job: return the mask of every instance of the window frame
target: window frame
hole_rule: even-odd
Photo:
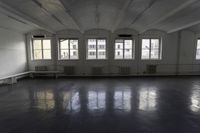
[[[107,39],[105,38],[87,38],[86,47],[86,60],[107,60],[108,59],[107,54]],[[95,39],[96,41],[96,51],[95,49],[96,53],[96,58],[94,59],[88,59],[88,40],[92,39],[90,40]],[[106,44],[105,45],[105,59],[98,58],[98,40],[105,40]]]
[[[61,61],[75,61],[80,59],[79,50],[79,39],[77,38],[59,38],[58,47],[58,60]],[[63,40],[61,39],[68,40],[68,46],[69,58],[67,59],[61,59],[61,49],[60,40]],[[78,59],[71,59],[70,56],[70,49],[71,51],[70,46],[70,40],[77,40],[78,42],[78,49],[77,47],[78,53]]]
[[[141,55],[140,59],[146,61],[150,60],[153,61],[153,60],[157,61],[162,60],[162,38],[158,37],[159,38],[153,37],[149,37],[151,38],[146,37],[148,38],[142,38],[141,41],[141,54],[139,55]],[[151,42],[154,38],[155,39],[159,40],[159,49],[158,56],[159,58],[158,59],[154,59],[154,57],[152,60],[151,55]],[[150,47],[149,54],[149,58],[147,59],[142,59],[142,49],[143,51],[142,46],[142,41],[143,39],[147,39],[150,40],[150,45],[149,43]]]
[[[31,53],[32,57],[32,61],[51,61],[52,59],[52,39],[50,38],[32,38],[32,46],[31,44],[32,50],[31,48],[32,55]],[[41,47],[42,55],[42,59],[35,59],[34,56],[35,56],[34,53],[34,40],[40,40],[41,42]],[[51,47],[50,51],[51,59],[44,59],[44,51],[45,49],[43,47],[43,41],[46,40],[50,40],[50,47]]]
[[[195,50],[195,59],[196,61],[200,61],[200,57],[198,60],[197,57],[197,52],[198,48],[197,50],[198,45],[198,41],[200,41],[200,38],[197,38]]]
[[[136,45],[134,44],[136,43],[135,39],[131,38],[116,38],[114,41],[114,60],[135,60],[136,53],[135,52]],[[123,54],[123,58],[119,59],[116,59],[116,54],[115,56],[116,48],[115,50],[116,46],[116,40],[123,40],[123,50],[122,48]],[[125,53],[124,50],[125,52],[125,40],[132,40],[132,58],[124,58],[125,56],[124,57]]]

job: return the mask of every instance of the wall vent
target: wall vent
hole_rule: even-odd
[[[130,67],[120,66],[119,69],[119,74],[122,75],[130,75],[131,70]]]
[[[103,67],[92,67],[92,71],[91,69],[92,73],[91,71],[92,75],[103,75]]]
[[[65,66],[64,69],[64,74],[69,75],[75,75],[75,67],[73,66]]]
[[[133,36],[130,34],[119,34],[118,37],[127,38],[129,38]]]
[[[47,36],[45,35],[33,35],[33,38],[45,38]]]
[[[155,65],[147,65],[146,68],[146,72],[149,74],[155,74],[157,71],[157,66]]]

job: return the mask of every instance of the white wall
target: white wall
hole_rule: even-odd
[[[24,35],[20,33],[15,33],[14,31],[10,31],[5,29],[0,29],[0,77],[9,76],[7,75],[15,74],[26,71],[27,67],[26,48],[26,41],[25,35]]]
[[[113,33],[107,30],[99,29],[92,29],[82,33],[75,30],[65,30],[57,33],[53,35],[44,31],[36,31],[32,32],[27,35],[28,40],[27,47],[28,45],[29,61],[29,69],[34,71],[35,66],[42,65],[48,66],[50,70],[62,70],[64,66],[76,66],[76,75],[91,75],[91,68],[95,66],[99,66],[103,67],[103,72],[107,75],[114,75],[118,73],[118,68],[122,66],[131,67],[131,75],[144,75],[146,70],[146,66],[149,64],[156,64],[157,66],[158,75],[173,75],[177,74],[177,70],[181,74],[185,74],[185,72],[200,72],[199,61],[196,61],[194,57],[195,57],[196,42],[197,36],[195,33],[188,31],[182,31],[174,33],[168,34],[164,32],[156,30],[151,30],[139,35],[137,31],[130,29],[122,29],[118,30]],[[31,40],[31,36],[35,34],[45,34],[52,39],[52,55],[53,59],[49,61],[35,61],[31,60],[31,54],[30,50]],[[131,34],[136,43],[135,49],[136,51],[134,60],[114,60],[114,41],[117,37],[118,34],[127,34],[125,33]],[[162,37],[162,60],[141,60],[141,39],[144,37]],[[70,61],[66,60],[64,61],[58,60],[58,42],[59,38],[79,38],[79,60]],[[107,39],[107,54],[108,60],[86,60],[86,43],[88,38],[103,38]]]

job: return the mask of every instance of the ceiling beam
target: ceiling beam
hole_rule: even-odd
[[[100,20],[100,16],[99,7],[100,3],[99,0],[96,0],[95,9],[95,14],[94,12],[95,16],[94,14],[95,17],[95,21],[98,28],[99,26]]]
[[[15,9],[14,9],[8,5],[2,2],[0,2],[0,9],[2,12],[4,14],[9,17],[17,18],[18,20],[22,20],[21,21],[26,23],[34,27],[40,28],[52,33],[54,33],[53,29],[46,25],[34,19],[19,11]]]
[[[67,6],[65,2],[62,1],[64,0],[58,0],[61,4],[65,10],[65,12],[70,18],[77,27],[80,32],[81,30],[82,34],[84,32],[81,26],[81,25],[73,15],[72,16],[71,9],[70,11],[68,4]]]
[[[65,25],[58,17],[50,12],[49,11],[49,10],[45,8],[42,4],[43,3],[41,3],[37,0],[32,0],[35,4],[41,8],[45,13],[49,15],[55,20],[62,25]]]
[[[141,18],[142,15],[155,4],[158,0],[151,0],[146,8],[133,19],[130,25],[130,26],[134,24],[139,18]]]
[[[187,1],[183,3],[178,7],[173,10],[172,10],[165,15],[159,18],[152,23],[146,26],[147,27],[140,32],[141,33],[145,32],[145,31],[150,29],[155,28],[155,25],[163,21],[179,12],[192,4],[198,1],[199,0],[187,0]]]
[[[125,11],[126,12],[128,8],[134,0],[127,0],[119,13],[117,17],[116,21],[114,21],[114,23],[111,29],[113,33],[116,29],[117,29],[119,25],[122,21],[125,15]]]
[[[191,27],[195,25],[200,24],[200,20],[197,20],[197,21],[189,23],[189,24],[182,26],[176,28],[168,31],[168,33],[170,33],[177,32],[177,31],[185,29]]]

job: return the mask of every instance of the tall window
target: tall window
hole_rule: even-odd
[[[200,60],[200,39],[197,40],[196,55],[196,60]]]
[[[51,40],[49,39],[33,39],[33,44],[32,42],[33,46],[32,45],[33,52],[33,60],[42,60],[51,59]]]
[[[87,55],[87,59],[106,59],[106,40],[104,39],[88,39]]]
[[[144,60],[158,60],[162,58],[161,55],[162,54],[161,51],[162,53],[161,48],[161,40],[159,39],[142,39],[142,53],[141,58]]]
[[[78,48],[78,40],[76,39],[60,39],[59,54],[59,59],[64,60],[72,60],[79,59]]]
[[[126,40],[122,39],[119,39],[115,40],[115,59],[134,59],[134,49],[133,40]]]

